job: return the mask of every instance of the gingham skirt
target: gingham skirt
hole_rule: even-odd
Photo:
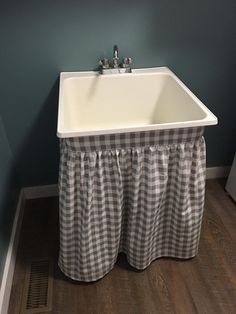
[[[60,208],[60,243],[59,266],[66,275],[75,280],[86,281],[94,281],[104,276],[113,268],[119,252],[124,252],[130,265],[138,269],[145,269],[151,262],[160,257],[191,258],[197,254],[204,203],[205,179],[205,144],[202,127],[192,128],[109,135],[61,139],[61,152],[59,182]]]

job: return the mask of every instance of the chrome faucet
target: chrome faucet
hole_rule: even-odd
[[[119,63],[118,47],[117,45],[114,45],[113,50],[113,57],[112,62],[105,58],[100,60],[99,63],[100,67],[100,71],[102,74],[106,74],[125,73],[130,73],[132,72],[131,67],[132,59],[129,57],[127,57],[123,58],[123,62],[121,63]]]
[[[114,45],[113,52],[113,68],[117,68],[119,67],[119,63],[118,50],[118,46],[116,45]]]

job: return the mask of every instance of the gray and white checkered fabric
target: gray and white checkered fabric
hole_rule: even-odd
[[[154,260],[160,257],[191,258],[197,253],[204,203],[205,179],[205,142],[203,136],[204,127],[192,128],[97,136],[61,139],[61,153],[59,183],[60,197],[60,243],[59,266],[66,275],[75,280],[86,281],[94,281],[102,277],[112,269],[116,261],[119,252],[125,252],[130,265],[138,269],[144,269]]]

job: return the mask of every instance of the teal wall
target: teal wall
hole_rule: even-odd
[[[11,152],[2,120],[0,114],[0,284],[1,282],[2,274],[6,256],[9,241],[13,219],[15,211],[19,188],[15,174],[14,163]]]
[[[90,70],[96,67],[99,59],[104,56],[110,56],[113,44],[119,44],[120,54],[133,56],[135,68],[168,65],[219,118],[219,125],[207,128],[206,135],[208,151],[207,166],[218,166],[229,165],[232,161],[235,146],[236,122],[235,87],[233,73],[236,67],[236,0],[202,0],[194,1],[188,0],[172,1],[168,0],[138,1],[129,1],[53,0],[20,0],[0,0],[0,36],[1,40],[0,59],[1,68],[0,91],[3,115],[6,122],[5,126],[16,162],[17,172],[21,185],[26,186],[53,183],[57,182],[59,149],[56,137],[56,129],[58,78],[60,71],[71,71]]]

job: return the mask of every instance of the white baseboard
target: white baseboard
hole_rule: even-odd
[[[223,178],[228,176],[230,171],[230,167],[226,166],[222,167],[211,167],[206,169],[206,179],[212,179],[219,178]]]
[[[58,186],[57,184],[53,184],[51,185],[47,185],[30,187],[26,187],[22,190],[24,190],[25,198],[27,199],[44,198],[49,197],[58,196]],[[221,167],[210,167],[206,169],[206,179],[211,179],[227,177],[229,173],[231,167],[225,166]]]
[[[15,266],[17,249],[21,226],[25,201],[24,193],[21,189],[19,196],[15,216],[12,229],[11,235],[6,258],[3,274],[0,290],[0,314],[7,314],[8,310],[10,296],[13,278]]]
[[[58,194],[58,185],[56,184],[52,184],[54,185],[46,185],[40,186],[26,187],[22,190],[24,190],[24,194],[26,199],[30,199],[43,198],[57,196]]]
[[[39,186],[22,188],[19,195],[16,211],[13,224],[12,229],[10,240],[7,253],[0,290],[0,314],[7,314],[8,312],[9,303],[12,285],[15,266],[18,243],[21,227],[24,210],[25,202],[28,199],[56,196],[58,195],[58,189],[57,185],[46,185],[44,186]]]

